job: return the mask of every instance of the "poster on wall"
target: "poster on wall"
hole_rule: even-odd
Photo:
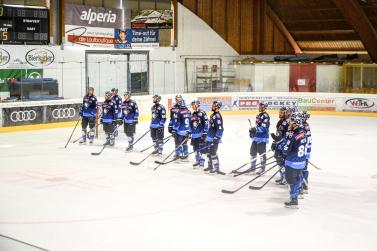
[[[64,12],[66,45],[79,45],[89,47],[106,47],[113,48],[115,43],[114,38],[114,29],[123,28],[123,30],[130,28],[130,10],[126,10],[111,8],[89,6],[66,3]]]
[[[131,15],[131,27],[134,29],[172,29],[173,27],[173,11],[171,10],[132,10]]]
[[[114,48],[118,49],[147,48],[155,48],[159,47],[159,31],[155,29],[128,29],[124,30],[118,29],[114,29]]]

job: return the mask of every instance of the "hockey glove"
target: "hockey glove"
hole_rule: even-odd
[[[201,139],[204,143],[206,141],[207,133],[205,133],[205,132],[201,134]]]
[[[220,139],[216,137],[213,139],[213,144],[219,144]]]
[[[284,165],[285,160],[285,156],[281,154],[282,155],[277,156],[276,159],[276,163],[280,166]]]
[[[116,122],[120,127],[123,123],[123,119],[122,118],[118,118],[116,121]]]
[[[249,135],[252,139],[253,138],[256,132],[256,127],[253,127],[249,129]]]
[[[277,145],[275,141],[273,142],[272,142],[271,146],[271,150],[274,151],[277,149]]]
[[[168,126],[168,132],[172,134],[173,130],[173,127],[172,126]]]

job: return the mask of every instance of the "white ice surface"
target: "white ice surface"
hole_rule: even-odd
[[[0,134],[0,233],[55,251],[138,250],[184,251],[193,250],[233,250],[240,251],[263,250],[321,250],[342,251],[353,250],[377,251],[377,179],[370,179],[377,171],[376,157],[377,151],[377,118],[313,116],[310,120],[313,136],[312,162],[321,167],[321,171],[310,168],[310,193],[302,199],[298,210],[284,208],[282,203],[288,199],[288,189],[279,187],[272,182],[261,191],[253,191],[246,188],[232,195],[220,193],[221,189],[235,188],[254,177],[249,175],[233,178],[229,176],[211,176],[192,168],[192,162],[170,164],[153,171],[155,156],[139,166],[131,166],[128,162],[141,160],[147,153],[124,153],[125,139],[122,133],[116,148],[106,149],[101,156],[91,156],[90,152],[99,151],[102,141],[97,141],[94,146],[82,146],[70,144],[67,149],[63,148],[72,128]],[[223,141],[219,148],[221,170],[228,172],[249,160],[249,148],[251,140],[248,136],[248,116],[229,116],[224,118],[225,129]],[[134,147],[140,150],[150,144],[151,138],[147,137]],[[147,129],[147,123],[139,123],[137,135],[141,135]],[[275,128],[276,116],[272,116],[272,132]],[[174,149],[170,141],[165,153]],[[74,138],[80,135],[78,129]],[[255,184],[261,184],[265,177]]]

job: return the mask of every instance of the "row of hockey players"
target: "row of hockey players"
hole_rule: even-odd
[[[176,95],[175,102],[170,111],[170,120],[168,126],[168,131],[173,136],[175,144],[175,154],[174,159],[184,159],[188,157],[188,142],[191,138],[191,144],[195,153],[195,160],[194,167],[199,166],[204,168],[205,159],[202,157],[206,153],[209,166],[203,170],[211,173],[224,174],[219,167],[219,159],[217,154],[218,146],[221,141],[224,129],[222,117],[220,113],[220,109],[222,105],[221,101],[214,100],[212,106],[212,113],[209,120],[205,111],[200,109],[200,102],[197,100],[191,102],[192,113],[188,108],[184,100],[181,95]],[[153,97],[154,106],[152,108],[151,134],[155,148],[154,154],[161,154],[163,150],[164,129],[166,121],[166,111],[163,105],[160,104],[161,100],[161,96],[155,94]]]
[[[214,101],[212,105],[212,115],[208,118],[205,111],[200,109],[200,102],[197,100],[191,102],[192,114],[186,105],[180,94],[175,97],[175,103],[170,111],[170,121],[168,125],[168,129],[175,141],[175,159],[184,159],[188,157],[188,141],[191,139],[196,161],[193,166],[199,166],[204,168],[205,160],[202,155],[207,155],[208,165],[204,170],[212,173],[225,174],[219,170],[219,159],[217,153],[218,146],[221,140],[224,129],[220,110],[222,103],[218,101]],[[106,145],[114,146],[118,127],[124,124],[124,131],[128,139],[128,143],[127,151],[131,151],[133,148],[134,137],[139,115],[138,107],[135,101],[131,99],[130,92],[124,92],[124,102],[118,95],[118,89],[113,89],[111,93],[106,91],[105,96],[105,100],[102,104],[102,113],[100,116],[100,121],[106,134]],[[154,104],[151,109],[151,113],[152,117],[150,127],[150,131],[154,146],[154,154],[162,154],[164,142],[164,131],[166,120],[166,108],[161,103],[161,96],[154,94],[153,99]],[[82,138],[80,143],[85,143],[88,137],[91,144],[94,139],[95,120],[97,115],[97,100],[94,94],[94,88],[89,88],[87,95],[84,96],[83,103],[80,113],[82,117]],[[89,133],[86,132],[89,125]]]
[[[114,88],[109,92],[105,92],[105,100],[102,104],[102,112],[100,116],[100,123],[103,124],[103,128],[106,134],[106,145],[111,145],[112,147],[115,143],[115,138],[117,135],[119,125],[123,124],[124,119],[124,130],[128,137],[129,142],[133,142],[133,134],[128,132],[135,131],[135,127],[138,121],[138,109],[136,103],[130,99],[131,97],[129,92],[124,92],[124,100],[122,103],[122,99],[118,94],[118,89]],[[80,141],[82,144],[86,142],[89,137],[89,143],[93,143],[95,132],[95,124],[97,113],[97,99],[94,94],[94,88],[90,87],[87,94],[83,98],[83,103],[80,111],[80,115],[82,118],[82,138]],[[130,110],[132,110],[132,114],[128,114]],[[89,125],[89,132],[86,131]]]
[[[270,133],[273,140],[270,150],[274,151],[274,156],[280,171],[280,177],[276,182],[280,185],[284,185],[288,184],[290,189],[290,201],[284,203],[288,207],[294,207],[298,205],[298,197],[299,193],[307,193],[308,187],[308,164],[310,157],[312,140],[310,128],[308,122],[310,114],[305,111],[301,112],[297,112],[294,107],[288,107],[282,106],[279,111],[279,120],[276,126],[276,133]],[[266,166],[266,146],[269,142],[269,135],[270,117],[266,110],[268,104],[260,101],[259,108],[259,113],[256,117],[255,127],[251,127],[249,131],[252,142],[250,150],[250,154],[252,159],[250,173],[256,170],[256,164],[257,154],[259,154],[261,166],[257,174],[264,174]]]

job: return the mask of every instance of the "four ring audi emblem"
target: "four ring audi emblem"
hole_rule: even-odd
[[[15,111],[11,113],[10,118],[12,122],[19,122],[32,121],[36,119],[37,115],[35,111],[33,110],[26,110],[24,111]]]
[[[73,118],[76,114],[76,112],[74,108],[57,108],[52,111],[52,115],[54,119],[64,119]]]

